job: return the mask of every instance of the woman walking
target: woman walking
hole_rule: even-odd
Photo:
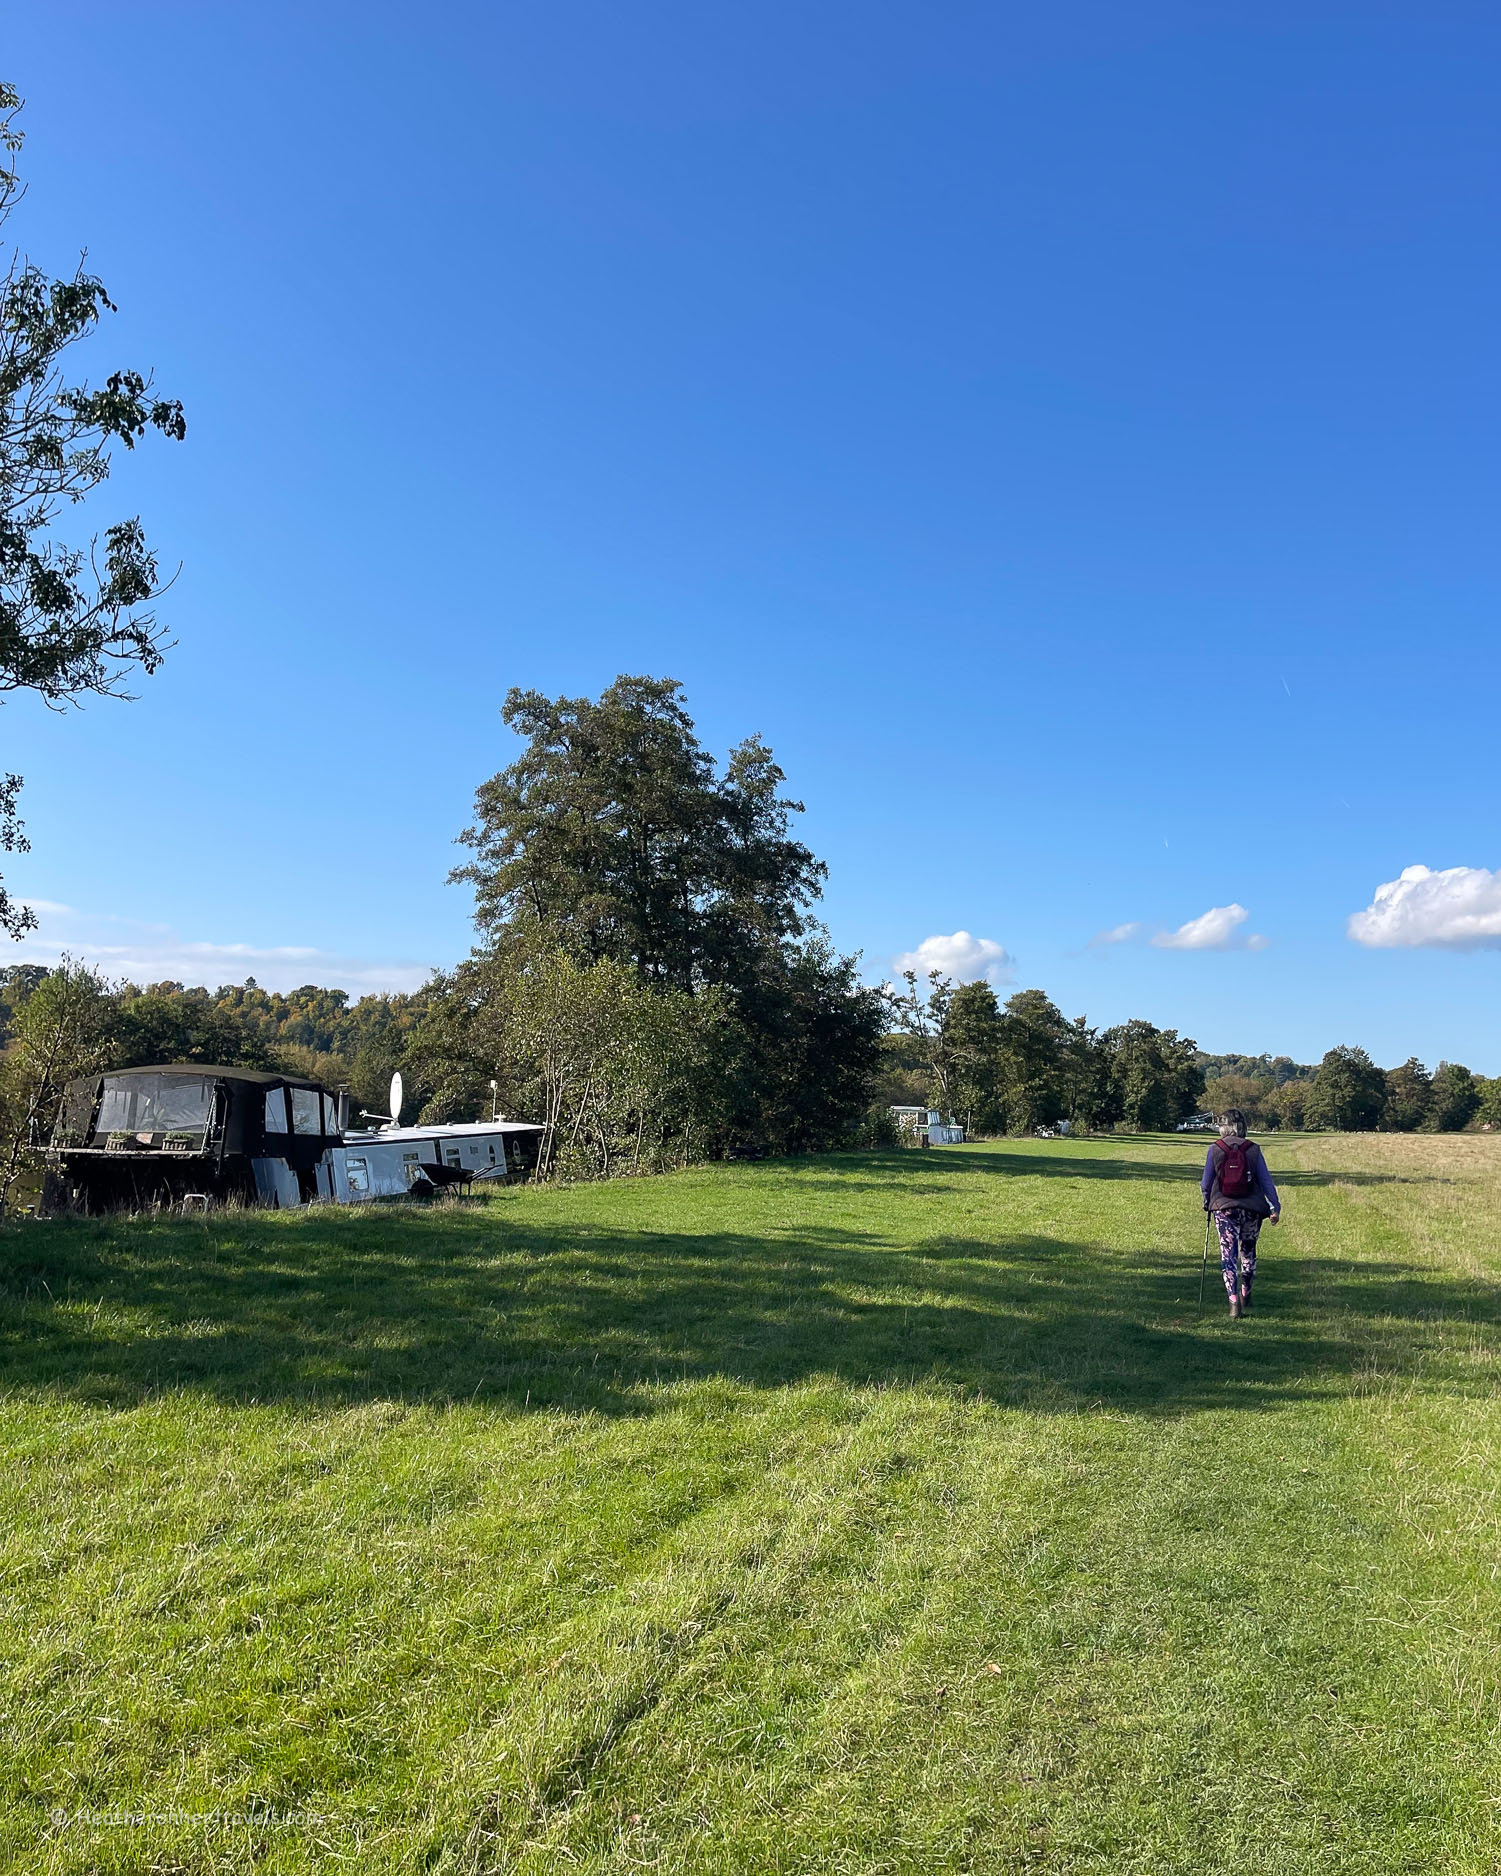
[[[1220,1245],[1222,1271],[1232,1320],[1240,1318],[1249,1310],[1255,1273],[1257,1240],[1264,1219],[1275,1225],[1280,1221],[1280,1201],[1259,1144],[1247,1139],[1246,1119],[1239,1109],[1229,1109],[1219,1118],[1219,1138],[1208,1150],[1201,1184],[1205,1210],[1213,1215]]]

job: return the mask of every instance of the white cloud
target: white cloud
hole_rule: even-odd
[[[1501,947],[1501,872],[1474,867],[1456,867],[1439,870],[1416,864],[1404,869],[1397,880],[1377,885],[1370,907],[1349,917],[1346,934],[1356,942],[1369,947],[1444,947],[1458,949]]]
[[[1130,942],[1142,934],[1144,927],[1138,922],[1127,922],[1097,933],[1090,941],[1090,948],[1107,946]]]
[[[303,945],[266,946],[184,939],[170,928],[104,915],[90,915],[43,899],[28,902],[39,915],[39,928],[18,944],[6,947],[0,962],[55,964],[65,953],[96,968],[108,978],[143,984],[171,981],[214,988],[253,976],[265,989],[286,991],[311,982],[349,990],[353,994],[416,989],[427,979],[431,966],[407,959],[386,961],[358,958]]]
[[[983,978],[994,985],[1013,981],[1012,959],[1003,946],[993,940],[975,937],[961,929],[950,935],[934,935],[923,940],[916,950],[900,955],[893,960],[897,973],[912,971],[922,980],[933,970],[962,983]]]
[[[1158,948],[1189,950],[1263,949],[1269,941],[1261,934],[1249,934],[1243,938],[1238,934],[1249,916],[1247,909],[1237,903],[1222,907],[1215,907],[1171,932],[1159,932],[1150,941]]]

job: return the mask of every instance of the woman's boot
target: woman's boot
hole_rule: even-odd
[[[1242,1305],[1238,1290],[1229,1293],[1229,1313],[1232,1320],[1239,1320],[1242,1314]]]

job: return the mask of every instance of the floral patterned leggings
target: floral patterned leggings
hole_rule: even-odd
[[[1243,1300],[1249,1298],[1255,1275],[1257,1242],[1263,1219],[1258,1213],[1239,1206],[1213,1213],[1220,1245],[1222,1274],[1227,1296],[1235,1295],[1238,1269],[1240,1293]]]

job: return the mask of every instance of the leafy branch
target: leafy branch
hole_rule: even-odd
[[[151,377],[132,370],[115,371],[100,388],[70,380],[60,360],[68,348],[91,333],[105,312],[116,310],[101,281],[80,265],[70,279],[52,278],[14,250],[0,275],[0,692],[30,691],[53,709],[87,695],[127,697],[131,671],[153,674],[168,647],[150,605],[166,590],[138,516],[112,524],[83,548],[58,542],[51,532],[63,510],[79,503],[109,477],[114,444],[131,450],[150,430],[181,442],[187,433],[182,404],[156,395]],[[0,82],[0,226],[24,194],[16,163],[25,137],[15,120],[23,102],[13,87]],[[20,778],[8,777],[0,808],[0,848],[24,850],[15,804]],[[18,938],[35,923],[30,914],[0,889],[0,927]]]

